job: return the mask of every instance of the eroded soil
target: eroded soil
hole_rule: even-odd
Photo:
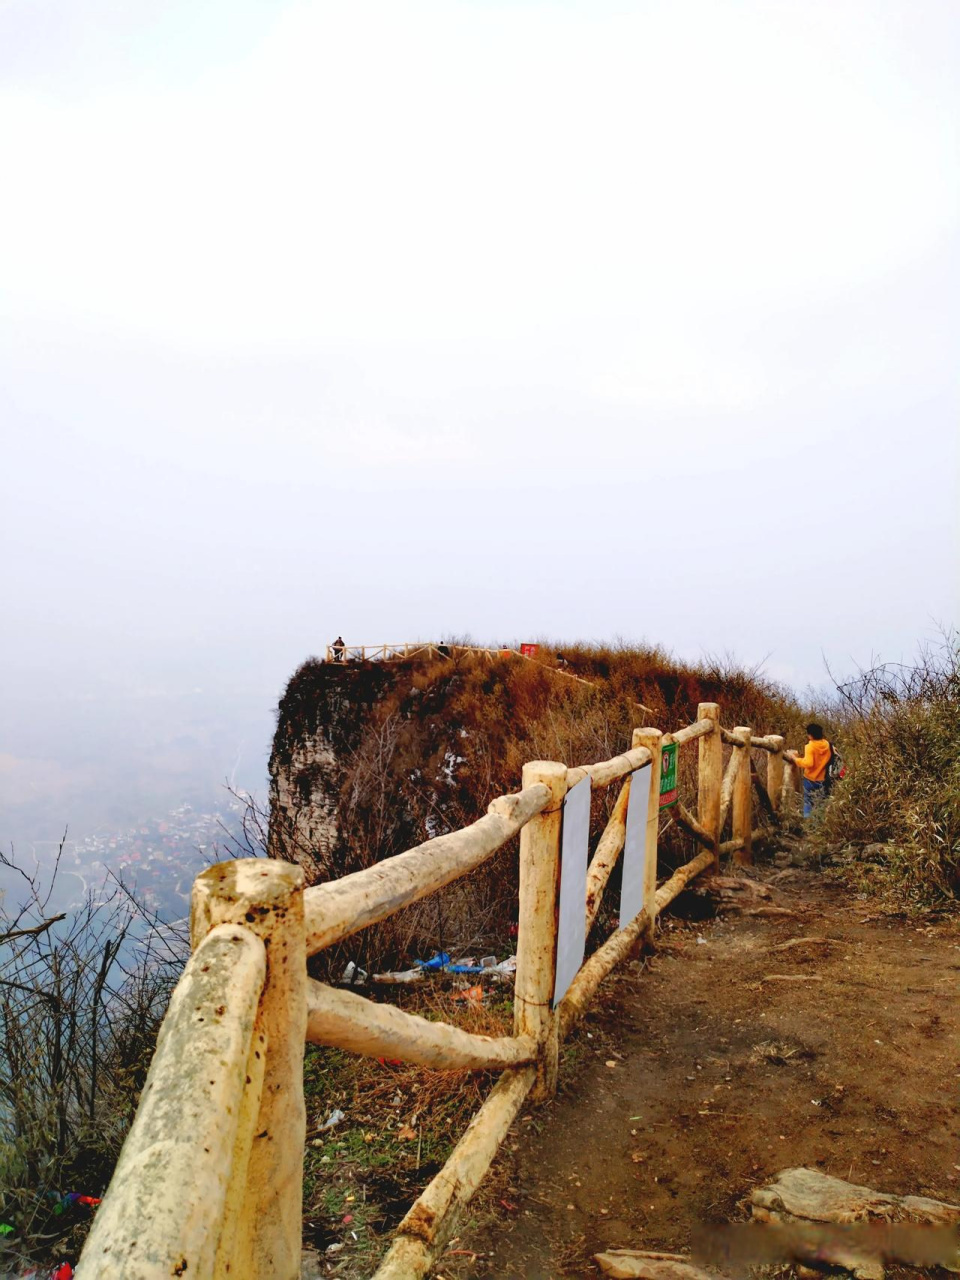
[[[795,917],[728,917],[698,923],[665,916],[657,953],[609,982],[564,1056],[559,1097],[548,1106],[520,1117],[474,1206],[473,1216],[436,1269],[444,1277],[548,1277],[597,1275],[591,1255],[609,1246],[685,1251],[698,1224],[745,1220],[744,1196],[788,1166],[805,1165],[888,1192],[922,1194],[954,1202],[960,1198],[960,1149],[957,1101],[960,1084],[960,923],[948,921],[924,926],[876,915],[875,908],[808,871],[781,873],[776,888]],[[778,951],[777,945],[806,935],[826,940]],[[813,981],[771,981],[769,975],[788,975]]]

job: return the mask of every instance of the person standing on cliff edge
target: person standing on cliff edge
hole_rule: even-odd
[[[827,770],[832,752],[831,744],[825,739],[822,727],[818,724],[812,723],[806,726],[808,740],[802,757],[794,751],[784,752],[785,757],[793,762],[802,770],[804,799],[803,810],[803,818],[808,818],[824,798]]]
[[[345,644],[341,636],[338,636],[331,647],[333,655],[334,662],[343,662],[345,650]]]

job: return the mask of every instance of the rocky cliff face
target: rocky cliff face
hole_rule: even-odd
[[[299,669],[282,697],[270,761],[270,809],[268,849],[270,856],[302,864],[309,884],[334,878],[344,872],[340,812],[343,788],[355,754],[369,724],[373,709],[394,685],[404,664],[361,665],[324,663],[312,660]]]

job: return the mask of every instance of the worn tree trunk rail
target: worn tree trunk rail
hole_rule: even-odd
[[[605,978],[653,935],[657,917],[697,874],[718,866],[722,855],[749,862],[754,831],[752,748],[769,753],[761,810],[773,820],[792,805],[799,777],[778,736],[754,737],[750,728],[722,729],[717,704],[700,704],[696,722],[670,733],[647,727],[635,730],[630,750],[609,760],[578,766],[537,760],[524,766],[521,792],[495,799],[477,822],[335,881],[304,890],[301,868],[261,858],[222,863],[205,871],[194,884],[191,912],[192,955],[171,1000],[135,1120],[76,1272],[80,1280],[152,1280],[183,1273],[198,1280],[293,1280],[300,1268],[304,1112],[302,1057],[307,1042],[444,1069],[503,1071],[447,1162],[405,1216],[374,1280],[408,1280],[428,1274],[525,1101],[542,1102],[557,1091],[558,1045],[583,1014]],[[513,1036],[483,1037],[307,978],[305,959],[477,869],[518,833],[520,837],[520,914]],[[568,791],[589,778],[592,791],[621,781],[621,790],[587,869],[583,908],[587,935],[597,920],[604,891],[627,838],[631,786],[647,786],[645,830],[636,835],[644,850],[643,907],[584,960],[566,990],[554,996],[558,948],[558,909],[564,800]],[[673,816],[703,850],[656,887],[662,747],[698,742],[697,816],[680,801]],[[436,646],[345,646],[361,660],[389,660]],[[733,838],[723,840],[725,822],[732,811]],[[729,764],[723,769],[724,744],[732,745]]]

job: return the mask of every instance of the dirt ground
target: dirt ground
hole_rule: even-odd
[[[657,953],[609,982],[564,1055],[558,1099],[518,1120],[472,1210],[472,1216],[437,1267],[438,1276],[539,1278],[598,1275],[591,1255],[610,1246],[686,1252],[697,1224],[745,1221],[744,1196],[788,1166],[806,1165],[886,1192],[924,1194],[956,1203],[960,1197],[960,1127],[957,1104],[960,1075],[960,921],[920,924],[876,914],[876,908],[809,871],[778,872],[776,891],[795,916],[755,917],[736,915],[701,921],[664,916]],[[779,951],[776,945],[804,936],[826,939]],[[769,975],[799,975],[812,981],[768,981]]]

